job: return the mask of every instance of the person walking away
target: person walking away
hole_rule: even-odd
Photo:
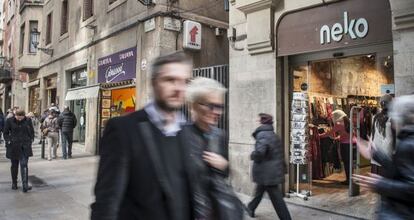
[[[193,207],[193,191],[188,169],[192,161],[182,144],[185,141],[181,132],[182,115],[177,112],[184,105],[186,86],[192,71],[192,62],[182,53],[176,53],[156,58],[152,65],[151,72],[151,82],[153,90],[154,100],[139,111],[123,116],[110,119],[107,124],[100,142],[100,158],[95,189],[95,201],[91,206],[91,220],[127,220],[131,219],[184,220],[197,219],[197,215]]]
[[[58,120],[57,116],[58,116],[56,111],[52,110],[49,112],[49,116],[45,119],[44,124],[44,129],[42,130],[43,134],[47,139],[48,153],[48,160],[50,161],[57,158],[57,145],[59,138],[59,133],[58,135],[59,129]],[[52,149],[53,151],[53,156],[52,153]]]
[[[0,107],[0,143],[3,143],[2,137],[5,123],[5,118],[2,110]]]
[[[34,131],[31,120],[25,116],[25,112],[22,110],[17,110],[15,116],[6,120],[4,131],[4,137],[6,141],[6,157],[11,160],[11,166],[12,188],[13,190],[17,190],[17,186],[18,170],[20,163],[21,178],[22,182],[23,192],[26,192],[32,188],[28,183],[28,163],[29,157],[33,156],[32,147],[32,143],[34,139]]]
[[[251,154],[251,160],[253,160],[253,166],[252,170],[253,176],[253,180],[256,184],[254,199],[247,205],[246,210],[250,217],[255,217],[255,211],[257,207],[262,199],[264,192],[267,192],[276,211],[278,216],[282,220],[290,220],[291,217],[287,207],[283,199],[283,194],[281,186],[284,182],[284,177],[286,173],[287,169],[284,157],[284,148],[281,139],[275,134],[273,126],[273,118],[271,115],[264,113],[260,113],[259,116],[260,125],[253,134],[256,141],[255,145],[255,149]]]
[[[414,162],[413,158],[414,152],[414,95],[409,95],[396,98],[392,101],[389,115],[395,125],[397,132],[397,138],[395,152],[390,155],[385,152],[376,146],[375,142],[362,140],[358,141],[358,149],[363,157],[370,159],[372,158],[380,164],[383,171],[383,176],[370,173],[369,176],[357,175],[353,175],[353,179],[356,183],[373,191],[378,193],[381,197],[380,206],[376,218],[380,220],[386,220],[390,219],[397,220],[414,219]]]
[[[63,159],[72,158],[72,152],[73,134],[74,128],[75,128],[77,124],[77,120],[75,115],[71,112],[68,106],[64,106],[64,110],[60,115],[58,121],[59,126],[61,130],[62,140],[62,149]]]
[[[226,182],[229,173],[228,166],[228,151],[223,130],[217,128],[218,123],[224,110],[224,97],[226,90],[220,83],[214,80],[200,77],[192,80],[187,89],[187,100],[191,109],[191,115],[194,122],[187,125],[182,129],[186,135],[187,143],[191,157],[194,162],[194,167],[195,174],[191,177],[198,177],[191,180],[193,184],[196,182],[201,186],[198,197],[204,199],[207,206],[207,211],[206,209],[204,219],[227,220],[239,220],[243,218],[243,209],[239,200],[231,188]],[[206,207],[200,206],[201,209]]]

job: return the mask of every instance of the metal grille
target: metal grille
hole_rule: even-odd
[[[193,77],[203,77],[213,79],[223,84],[223,86],[227,89],[229,89],[229,66],[227,65],[217,65],[219,66],[215,66],[199,68],[193,69]],[[229,129],[228,122],[228,92],[227,92],[224,98],[225,102],[225,109],[222,117],[219,123],[218,127],[222,129],[228,134]],[[185,107],[183,111],[189,122],[191,120],[191,116],[188,107]]]

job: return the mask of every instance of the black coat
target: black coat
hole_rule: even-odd
[[[13,117],[6,120],[4,131],[4,138],[6,142],[6,157],[10,159],[20,159],[22,155],[29,157],[33,156],[32,148],[31,144],[34,139],[34,130],[33,125],[30,119],[25,117],[22,121],[18,121],[15,117]]]
[[[167,178],[166,169],[161,158],[154,132],[155,126],[150,122],[147,113],[143,110],[141,110],[126,116],[110,119],[107,124],[100,143],[100,160],[95,191],[95,201],[91,206],[92,211],[91,216],[91,220],[127,220],[138,219],[175,220],[176,204]],[[177,137],[184,143],[183,135],[179,133]],[[187,162],[190,162],[189,158],[185,158],[186,172],[188,169]],[[186,152],[185,157],[190,156]],[[191,175],[187,171],[185,175]],[[183,146],[182,150],[185,151]]]
[[[254,161],[252,170],[253,176],[253,181],[260,185],[276,185],[284,182],[284,176],[286,172],[286,167],[284,159],[284,150],[283,145],[279,137],[275,134],[274,129],[272,125],[260,125],[253,134],[253,136],[256,140],[255,146],[255,150],[251,154],[251,160]]]
[[[398,136],[398,140],[395,153],[391,159],[384,154],[378,151],[373,154],[374,160],[381,164],[385,171],[385,178],[375,185],[375,189],[381,196],[381,207],[379,212],[378,219],[384,220],[393,219],[401,220],[406,219],[414,219],[414,141],[414,126],[410,126],[402,129]]]
[[[59,116],[58,121],[59,126],[62,132],[69,133],[73,133],[73,131],[77,124],[77,120],[75,115],[70,111],[63,111],[61,115]]]

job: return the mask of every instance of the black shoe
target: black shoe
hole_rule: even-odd
[[[254,211],[249,208],[247,207],[249,206],[243,205],[244,208],[247,213],[251,218],[255,218],[255,216]]]
[[[12,190],[17,190],[18,188],[17,183],[12,183]]]
[[[27,187],[23,186],[23,192],[25,193],[31,190],[32,190],[32,186],[25,186]]]
[[[72,157],[72,155],[69,155],[68,158],[71,159]]]

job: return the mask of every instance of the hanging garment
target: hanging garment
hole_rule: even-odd
[[[320,145],[320,140],[317,126],[309,129],[312,131],[309,133],[313,134],[310,136],[309,145],[311,153],[312,165],[312,175],[313,179],[320,179],[324,178],[323,171],[321,152]]]

